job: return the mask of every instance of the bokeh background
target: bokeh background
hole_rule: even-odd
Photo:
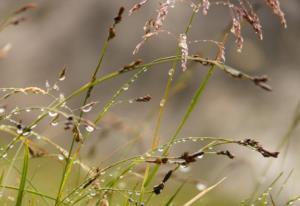
[[[271,78],[272,92],[263,91],[250,82],[232,78],[221,71],[216,71],[207,88],[203,97],[182,131],[179,137],[196,136],[217,136],[237,138],[255,138],[268,148],[275,149],[286,133],[295,114],[296,107],[300,100],[299,42],[300,28],[300,1],[281,1],[281,6],[285,13],[288,24],[287,30],[281,27],[278,19],[262,1],[257,1],[259,5],[258,12],[263,26],[264,40],[259,41],[249,25],[244,25],[243,32],[245,42],[242,54],[237,52],[232,34],[226,48],[226,64],[252,75],[266,74]],[[126,0],[119,1],[91,0],[53,0],[49,1],[37,0],[38,8],[25,14],[27,21],[15,27],[11,26],[0,33],[0,46],[10,43],[12,48],[7,57],[0,61],[0,87],[18,87],[35,86],[44,87],[46,79],[52,84],[57,80],[58,73],[65,64],[68,68],[67,78],[60,86],[62,92],[67,95],[90,80],[109,27],[120,6],[124,6],[127,10],[138,1]],[[113,161],[146,151],[150,146],[160,101],[163,94],[171,64],[164,64],[155,67],[142,76],[120,99],[125,101],[114,107],[100,125],[102,129],[87,142],[83,150],[82,159],[91,166],[101,164],[106,165]],[[299,139],[300,131],[298,127],[292,134],[289,148],[284,161],[280,158],[273,161],[272,167],[265,177],[261,175],[269,160],[244,148],[230,147],[232,152],[238,156],[233,161],[223,157],[211,157],[194,164],[189,172],[182,172],[179,176],[191,178],[206,185],[212,184],[223,176],[228,177],[226,181],[212,193],[214,200],[209,200],[207,204],[218,205],[212,201],[221,201],[225,206],[227,200],[240,201],[251,195],[258,181],[262,181],[264,190],[282,170],[285,176],[294,168],[292,176],[283,192],[281,201],[300,194],[299,179]],[[118,70],[135,59],[140,58],[147,62],[162,56],[174,55],[177,44],[176,39],[163,34],[148,41],[137,55],[133,56],[132,51],[143,35],[143,25],[150,17],[155,16],[159,1],[150,1],[147,5],[132,16],[124,15],[123,21],[117,28],[117,37],[111,42],[103,63],[101,74]],[[168,139],[180,121],[194,92],[208,68],[191,63],[189,70],[183,74],[178,66],[177,79],[183,78],[179,85],[175,83],[177,89],[168,102],[161,129],[162,142]],[[229,24],[231,18],[227,8],[212,6],[207,16],[203,16],[200,11],[195,20],[188,40],[214,39],[219,40],[221,31]],[[171,9],[163,27],[176,35],[182,34],[192,10],[186,3],[178,2],[175,8]],[[91,100],[99,101],[98,110],[110,99],[112,95],[132,74],[126,74],[96,87]],[[36,130],[68,148],[71,136],[61,129],[50,128],[46,121]],[[43,97],[31,96],[25,97],[20,95],[3,102],[9,109],[18,106],[47,104],[50,100]],[[29,1],[21,0],[0,0],[0,19]],[[198,53],[212,58],[217,48],[213,45],[202,43],[190,46],[190,53]],[[152,101],[146,104],[128,104],[126,100],[147,94],[152,95]],[[183,151],[195,151],[200,145],[184,144],[172,152],[179,154]],[[186,200],[197,193],[196,187],[190,183],[182,198]],[[43,161],[35,160],[35,166],[45,173],[49,165]],[[76,98],[68,104],[74,108],[82,105],[82,98]],[[45,178],[45,187],[53,191],[56,187]],[[23,115],[23,122],[30,121],[33,116]],[[86,117],[93,119],[97,113],[90,112]],[[140,140],[128,145],[136,136],[141,136]],[[115,153],[111,151],[123,147],[123,148]],[[59,169],[61,165],[52,163]],[[0,139],[3,144],[8,140]]]

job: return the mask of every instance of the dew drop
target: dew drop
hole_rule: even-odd
[[[64,156],[62,154],[58,154],[58,158],[61,162],[62,161],[64,160]]]
[[[161,99],[160,103],[160,107],[163,107],[165,104],[165,99]]]
[[[64,75],[60,77],[59,80],[60,81],[64,81],[66,78],[66,76]]]
[[[87,107],[83,107],[81,110],[85,113],[87,113],[91,111],[92,110],[92,106],[85,106]]]
[[[122,89],[125,91],[127,91],[129,88],[129,84],[124,84],[126,85],[123,85]]]
[[[128,201],[132,203],[135,201],[131,198],[129,198]],[[129,192],[128,191],[128,193],[129,193]],[[132,192],[131,193],[132,195]]]
[[[5,108],[4,107],[0,107],[0,114],[6,113],[5,112]]]
[[[50,88],[50,84],[48,80],[46,80],[45,85],[46,89],[49,89]]]
[[[97,195],[97,194],[96,190],[92,189],[89,194],[93,197]]]
[[[65,98],[64,94],[61,93],[59,96],[59,101],[61,102],[65,100]]]
[[[21,113],[19,111],[15,111],[14,110],[13,115],[19,115]]]
[[[37,124],[35,124],[31,126],[30,129],[33,129],[37,127]]]
[[[196,184],[196,188],[200,191],[202,191],[206,189],[206,185],[203,184],[199,182],[199,183]]]
[[[54,117],[58,115],[58,113],[51,111],[48,112],[48,113],[50,117]]]
[[[186,173],[190,171],[190,168],[187,166],[181,165],[179,169],[181,172]]]
[[[15,198],[12,196],[8,196],[7,199],[11,201],[15,201]]]
[[[95,128],[89,125],[85,126],[86,131],[88,132],[92,132],[96,129]]]
[[[168,72],[169,77],[170,76],[174,76],[173,75],[175,71],[172,67]]]
[[[54,90],[59,91],[59,86],[56,84],[54,84],[53,87]]]
[[[23,129],[21,128],[19,129],[17,129],[17,134],[22,134],[23,133]]]
[[[91,102],[81,107],[81,110],[86,113],[91,111],[94,105],[98,103],[96,102]]]
[[[58,122],[57,121],[53,121],[49,124],[51,124],[51,126],[57,126],[58,124]]]
[[[124,182],[120,182],[118,185],[120,189],[122,189],[126,188],[126,183]]]
[[[31,132],[30,131],[26,131],[21,135],[26,136],[28,136]]]
[[[203,155],[198,155],[197,157],[198,159],[202,159],[204,155],[202,154]]]

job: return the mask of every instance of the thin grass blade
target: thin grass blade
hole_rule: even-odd
[[[24,156],[22,172],[21,180],[20,182],[18,194],[16,204],[14,205],[18,206],[21,206],[24,195],[25,188],[26,184],[26,180],[28,171],[29,163],[29,149],[27,144],[25,142],[24,147]]]
[[[194,197],[182,206],[190,206],[197,202],[200,199],[205,195],[216,187],[223,182],[226,178],[225,176],[224,178],[220,180],[220,181],[208,188],[204,190],[199,193]]]

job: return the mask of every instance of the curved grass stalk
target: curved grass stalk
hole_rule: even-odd
[[[64,100],[59,102],[58,100],[55,101],[51,103],[48,107],[48,108],[55,109],[62,105],[69,100],[77,96],[91,87],[116,77],[121,74],[125,73],[126,72],[121,73],[119,72],[112,72],[102,77],[97,79],[92,83],[88,83],[84,85],[64,99]],[[170,57],[166,57],[157,59],[151,62],[152,63],[147,63],[136,67],[135,69],[139,69],[151,67],[151,66],[171,61],[175,59],[181,59],[181,57],[171,56]],[[20,135],[15,136],[11,142],[7,144],[6,148],[0,153],[0,157],[1,156],[7,152],[10,147],[20,140],[22,134],[18,134]],[[47,112],[43,112],[37,119],[31,123],[29,127],[36,124],[41,121],[41,120],[47,116]]]
[[[52,109],[58,108],[60,106],[72,98],[73,98],[92,87],[103,82],[111,79],[118,76],[119,75],[125,73],[125,72],[119,73],[121,72],[112,72],[102,77],[97,79],[93,82],[92,83],[88,83],[81,87],[63,100],[63,101],[58,102],[60,101],[57,100],[51,103],[48,107]],[[136,67],[135,69],[139,69],[146,68],[150,67],[154,65],[163,63],[171,61],[174,59],[181,59],[180,57],[172,56],[168,57],[166,57],[160,58],[155,60],[150,63],[144,64]],[[7,152],[11,145],[13,145],[17,142],[18,142],[22,135],[21,133],[20,135],[18,135],[8,144],[4,150],[0,155],[1,156]],[[36,124],[41,121],[41,120],[47,116],[47,112],[43,112],[34,122],[31,123],[29,127]]]
[[[284,206],[289,206],[294,204],[295,202],[300,200],[300,195],[299,195],[295,197],[294,197],[285,203]]]
[[[99,123],[99,122],[103,117],[109,110],[114,104],[115,100],[121,95],[124,90],[124,84],[115,94],[112,98],[104,107],[102,111],[102,112],[99,113],[95,121],[94,122],[95,125]],[[126,87],[126,91],[128,89],[129,85],[131,85],[140,75],[141,74],[143,73],[148,69],[144,67],[144,68],[139,71],[126,83],[125,82]],[[69,154],[72,153],[74,143],[75,143],[73,138],[71,148],[69,152]],[[71,167],[69,167],[68,171],[66,171],[63,173],[69,175],[71,171]],[[75,157],[79,154],[80,146],[79,146],[74,156]],[[68,177],[63,176],[66,178]],[[62,187],[64,186],[63,184]],[[89,89],[88,91],[90,91]],[[86,137],[85,138],[86,140]],[[59,203],[59,200],[58,201]]]
[[[89,83],[83,86],[74,92],[62,101],[61,102],[57,102],[57,101],[50,104],[49,108],[53,108],[54,109],[60,106],[67,101],[72,98],[87,90],[91,87],[101,83],[105,81],[113,78],[119,75],[121,73],[119,72],[113,72],[100,78],[91,83]],[[168,62],[174,60],[179,60],[182,58],[178,56],[170,56],[172,57],[168,57],[160,58],[149,63],[138,66],[137,67],[136,69],[147,68],[154,65]],[[37,123],[42,120],[46,115],[47,117],[47,113],[44,113],[38,117],[38,119],[34,121],[31,125],[33,125]],[[22,136],[22,134],[17,136],[16,136],[10,144],[9,143],[7,148],[17,142]],[[214,63],[213,67],[215,65]]]
[[[198,151],[205,151],[210,149],[208,148],[227,144],[235,144],[238,142],[237,141],[230,138],[222,137],[188,137],[186,138],[178,139],[177,141],[183,142],[188,141],[203,141],[205,140],[212,141],[204,146]],[[128,171],[133,168],[133,167],[139,163],[144,163],[146,159],[142,158],[141,160],[141,157],[145,156],[150,153],[156,151],[154,150],[149,150],[149,151],[142,155],[135,156],[130,158],[119,161],[104,168],[100,170],[97,177],[99,177],[101,173],[127,162],[131,162],[129,166],[124,170]],[[68,198],[70,198],[75,192],[79,192],[83,187],[90,180],[89,178],[84,181],[77,187],[72,190],[69,194],[65,196],[62,202]],[[161,146],[159,147],[161,148],[166,148],[171,145],[168,143]],[[248,146],[246,146],[250,148],[248,149],[253,149],[252,147]],[[175,145],[176,142],[171,143]],[[212,154],[216,154],[214,153],[212,152]],[[140,177],[143,178],[143,176]],[[122,173],[125,174],[127,173]]]
[[[198,102],[204,91],[209,80],[213,73],[215,67],[213,64],[209,70],[197,90],[192,99],[190,104],[187,109],[187,110],[180,123],[172,137],[167,145],[168,145],[164,150],[164,155],[167,155],[169,151],[170,147],[174,142],[178,136],[180,132],[190,115]],[[156,165],[153,169],[145,182],[145,186],[148,186],[158,171],[159,167],[159,165]]]
[[[112,72],[106,75],[95,80],[94,82],[90,83],[90,82],[84,85],[72,93],[62,101],[57,100],[57,99],[51,103],[45,108],[49,108],[49,110],[53,110],[57,108],[65,103],[71,99],[77,96],[83,92],[89,89],[89,88],[114,78],[129,71],[121,72],[121,73],[117,71],[116,72]],[[139,70],[143,68],[149,68],[156,65],[170,62],[174,60],[181,60],[181,56],[167,56],[169,57],[164,57],[156,59],[149,63],[143,64],[137,66],[133,69],[131,71],[135,70]],[[210,64],[218,66],[218,68],[223,68],[223,65],[216,61],[198,57],[188,57],[189,60],[197,60],[205,62],[209,62]],[[43,119],[47,114],[48,113],[44,112],[33,122],[29,125],[33,125],[37,123]]]
[[[61,153],[65,156],[68,156],[68,151],[67,151],[62,147],[57,144],[50,139],[44,136],[42,136],[34,132],[31,132],[32,135],[35,136],[40,139],[50,144],[51,145]],[[12,135],[16,135],[18,134],[14,131],[14,127],[13,127],[9,125],[0,125],[0,131],[8,133]],[[82,169],[86,171],[90,171],[91,169],[91,168],[79,160],[77,158],[75,161]],[[25,137],[22,137],[22,140],[25,140]]]
[[[101,51],[100,56],[98,59],[98,63],[91,78],[90,83],[91,83],[96,80],[98,72],[100,72],[102,63],[108,47],[109,43],[109,36],[108,36],[104,43],[104,44]],[[86,105],[86,104],[88,100],[91,95],[92,91],[94,87],[93,86],[89,88],[86,93],[82,106]],[[78,122],[80,123],[84,113],[81,109]],[[73,158],[76,158],[79,153],[80,148],[78,148]],[[73,150],[73,146],[69,149],[69,154],[72,154]],[[71,144],[74,145],[75,141],[75,138],[73,138]],[[68,168],[67,164],[65,168],[65,169]],[[80,169],[79,171],[79,177],[80,175]],[[65,178],[64,174],[63,177],[64,178]],[[62,172],[65,173],[65,172],[66,171]],[[71,171],[71,168],[70,169]]]
[[[48,108],[55,109],[62,105],[69,100],[77,96],[83,92],[96,85],[104,82],[114,78],[118,76],[127,72],[121,72],[116,71],[108,74],[95,80],[93,83],[88,83],[76,90],[67,97],[62,101],[56,100],[49,105]],[[156,59],[149,63],[139,65],[132,70],[136,70],[144,68],[150,68],[152,66],[156,65],[170,62],[175,60],[179,60],[182,58],[179,56],[171,56],[167,57],[164,57]],[[196,57],[188,57],[189,60],[198,60],[201,62],[207,62],[211,64],[216,66],[221,69],[223,68],[224,70],[224,65],[214,60],[209,60],[204,58]],[[17,135],[6,147],[0,154],[0,156],[1,156],[8,151],[9,147],[19,141],[19,140],[22,135],[21,133],[21,135]],[[41,121],[41,120],[47,116],[47,112],[43,112],[37,119],[31,123],[29,127],[36,124]]]
[[[66,160],[66,164],[63,170],[63,176],[61,181],[60,184],[57,196],[55,202],[55,206],[58,205],[59,205],[60,200],[63,194],[64,186],[66,185],[68,176],[70,175],[72,167],[74,160],[72,157],[72,153],[71,153],[74,147],[75,142],[73,139],[69,150],[69,154]]]
[[[170,91],[171,89],[173,79],[177,64],[179,60],[175,59],[172,64],[172,66],[168,73],[168,78],[163,97],[161,100],[160,105],[158,116],[156,123],[152,140],[152,144],[151,148],[153,149],[157,147],[159,143],[160,139],[159,135],[161,123],[163,116],[165,108],[165,106],[168,100]],[[144,178],[141,187],[140,203],[142,201],[145,188],[148,184],[147,183],[150,170],[150,165],[147,165],[145,171]],[[196,13],[195,9],[190,17],[184,33],[185,33],[185,36],[189,31],[191,27],[193,21],[196,14]],[[176,50],[176,56],[180,55],[181,50],[179,46],[178,46]],[[200,1],[201,0],[197,1],[200,2]]]
[[[126,91],[130,85],[139,78],[139,77],[142,73],[146,72],[149,67],[147,68],[145,67],[140,70],[141,71],[136,72],[132,78],[127,82],[119,89],[117,91],[113,96],[111,100],[105,105],[103,109],[97,116],[94,122],[95,125],[97,125],[101,120],[104,116],[114,104],[116,100],[125,90],[125,85],[126,87]]]

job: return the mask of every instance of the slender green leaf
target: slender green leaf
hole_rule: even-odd
[[[226,177],[220,180],[220,181],[208,188],[202,191],[186,203],[185,202],[184,206],[190,206],[195,204],[193,203],[195,203],[205,195],[216,187],[223,182],[226,178]]]
[[[3,182],[3,180],[5,172],[3,170],[0,177],[0,186]]]
[[[21,180],[20,182],[18,194],[16,204],[14,205],[18,206],[21,206],[24,195],[25,188],[27,175],[29,163],[29,149],[27,144],[25,142],[24,147],[24,156],[22,172]]]
[[[203,80],[200,84],[191,101],[181,121],[174,134],[170,140],[168,145],[164,151],[164,155],[166,155],[169,151],[170,147],[174,141],[175,141],[190,115],[199,101],[202,96],[207,85],[209,80],[211,77],[214,71],[215,66],[213,64],[209,70]],[[159,168],[159,165],[156,165],[151,171],[149,175],[148,176],[147,180],[145,183],[145,187],[147,187],[155,176]]]
[[[170,206],[173,201],[177,196],[182,189],[186,182],[183,182],[177,189],[175,192],[166,203],[165,206]]]

